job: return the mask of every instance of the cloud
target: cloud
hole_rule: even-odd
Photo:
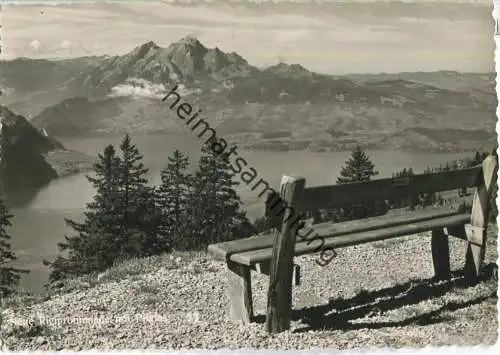
[[[143,79],[137,78],[129,78],[125,84],[121,84],[116,86],[112,88],[112,93],[108,96],[115,97],[121,97],[126,96],[131,97],[154,98],[161,98],[166,94],[166,89],[164,85],[160,84],[155,84]]]
[[[120,84],[112,88],[111,92],[108,96],[113,97],[124,97],[143,98],[162,99],[169,91],[164,84],[156,84],[141,78],[128,78],[124,84]],[[177,91],[180,95],[184,96],[192,94],[201,94],[201,89],[187,89],[183,84],[179,84],[174,80],[170,83],[166,83],[169,85],[177,85]],[[172,79],[178,77],[175,75],[171,75]]]
[[[61,49],[68,49],[72,48],[72,43],[70,41],[66,40],[63,41],[57,46]]]
[[[32,40],[34,41],[30,42],[30,47],[32,47],[37,53],[40,50],[41,44],[38,40]]]

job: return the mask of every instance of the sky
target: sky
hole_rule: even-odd
[[[64,58],[89,55],[109,55],[124,54],[141,44],[151,40],[164,47],[188,35],[195,36],[206,46],[239,53],[253,65],[264,67],[282,61],[301,64],[314,71],[331,74],[453,70],[467,72],[479,72],[494,71],[493,4],[491,0],[417,0],[413,2],[364,0],[356,1],[258,0],[183,0],[87,3],[75,0],[70,4],[53,5],[54,1],[46,4],[26,5],[29,1],[18,0],[7,4],[3,1],[0,17],[2,28],[2,59],[12,59],[18,57],[45,58]]]

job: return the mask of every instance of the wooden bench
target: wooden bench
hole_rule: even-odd
[[[252,322],[253,314],[250,271],[254,270],[270,276],[268,295],[267,328],[269,332],[277,332],[289,329],[291,310],[291,298],[292,282],[299,283],[300,270],[293,262],[293,257],[313,253],[322,253],[331,249],[411,235],[421,232],[432,231],[431,244],[433,265],[436,277],[446,280],[450,275],[448,235],[466,240],[468,244],[465,265],[466,274],[473,278],[478,276],[484,257],[491,191],[496,180],[497,158],[490,154],[482,165],[460,170],[418,175],[396,179],[390,178],[358,183],[305,188],[305,179],[297,176],[283,176],[279,195],[273,205],[278,215],[282,216],[282,224],[274,235],[258,236],[210,245],[207,250],[217,258],[226,261],[228,269],[229,314],[232,320],[247,323]],[[303,211],[338,208],[358,203],[392,200],[420,194],[457,190],[464,187],[476,188],[472,206],[472,213],[465,213],[441,207],[428,207],[420,209],[390,211],[384,215],[339,223],[325,222],[301,228],[300,217]]]

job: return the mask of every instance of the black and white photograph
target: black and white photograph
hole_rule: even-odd
[[[0,347],[2,351],[157,350],[202,349],[298,350],[420,349],[424,347],[494,345],[498,338],[497,193],[498,150],[495,40],[500,34],[493,0],[289,0],[41,1],[0,1]]]

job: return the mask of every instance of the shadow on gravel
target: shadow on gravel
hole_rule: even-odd
[[[471,283],[466,280],[463,271],[453,272],[450,280],[438,280],[434,279],[414,280],[388,288],[372,291],[362,291],[350,299],[331,299],[328,304],[295,310],[292,313],[292,319],[307,324],[294,332],[306,332],[312,330],[343,329],[341,330],[373,329],[404,326],[412,324],[419,325],[427,325],[441,322],[448,319],[441,314],[447,311],[453,311],[480,303],[490,298],[496,298],[496,288],[489,296],[483,296],[461,302],[449,302],[436,310],[410,317],[400,321],[360,322],[350,322],[350,321],[372,315],[379,315],[386,311],[393,310],[406,305],[413,305],[426,300],[441,297],[451,290],[456,289],[466,289],[475,285],[479,282],[483,282],[496,278],[496,264],[492,263],[485,266],[484,270],[478,282]],[[261,316],[255,321],[263,321]]]

